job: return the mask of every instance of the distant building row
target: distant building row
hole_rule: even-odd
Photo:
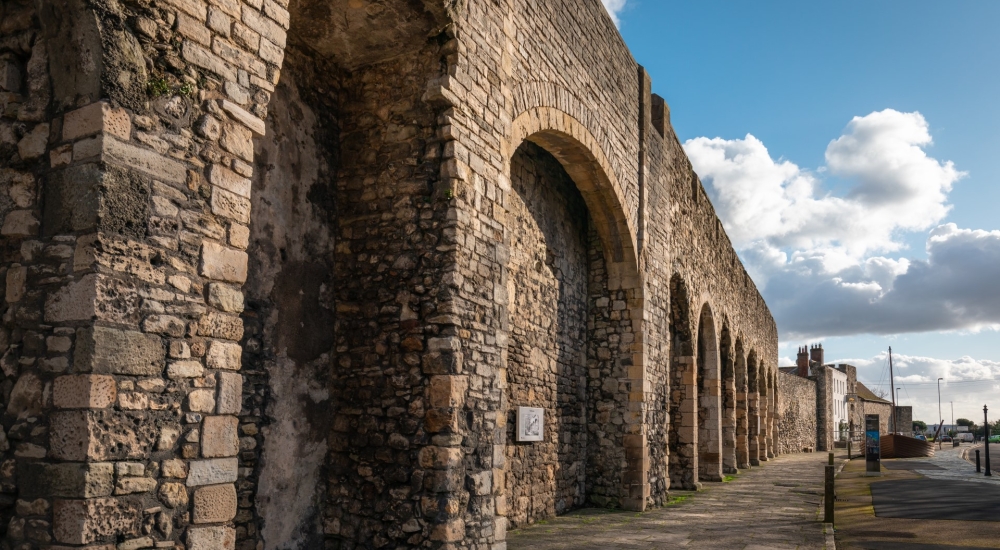
[[[822,451],[845,446],[852,435],[857,442],[863,429],[865,416],[871,414],[879,415],[881,433],[894,433],[912,434],[912,407],[896,407],[895,429],[890,426],[892,419],[892,403],[876,395],[862,383],[857,380],[856,367],[848,364],[825,364],[822,344],[799,348],[795,367],[779,367],[779,388],[784,398],[782,410],[778,411],[780,432],[783,436],[782,444],[787,451],[812,449]]]

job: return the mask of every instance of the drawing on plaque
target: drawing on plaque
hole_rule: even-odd
[[[542,441],[544,432],[544,409],[535,407],[518,407],[517,424],[517,441]]]

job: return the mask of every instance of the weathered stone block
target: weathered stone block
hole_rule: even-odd
[[[468,384],[468,376],[432,376],[430,382],[428,392],[430,407],[441,408],[456,407],[461,405],[465,400]]]
[[[117,399],[117,385],[113,377],[106,375],[82,374],[61,376],[55,379],[52,391],[53,403],[55,407],[64,409],[87,408],[105,408],[111,406]]]
[[[121,108],[116,109],[111,107],[108,103],[103,101],[94,103],[67,113],[64,117],[62,133],[64,140],[69,141],[103,132],[126,141],[131,138],[131,120],[126,110]]]
[[[234,529],[230,527],[220,526],[213,526],[209,527],[189,527],[187,534],[187,546],[188,550],[235,550],[236,535]]]
[[[186,488],[182,483],[169,482],[161,484],[158,494],[160,501],[170,508],[186,507],[189,501],[188,493]]]
[[[177,361],[171,362],[167,369],[167,375],[169,379],[192,378],[196,378],[201,377],[204,373],[204,368],[200,362],[196,360],[187,360],[185,361]]]
[[[215,392],[211,389],[196,389],[189,393],[187,398],[188,406],[188,410],[195,412],[205,412],[210,413],[214,411],[215,407]]]
[[[37,158],[44,154],[48,142],[50,129],[49,124],[43,123],[35,126],[31,131],[24,135],[17,145],[18,152],[22,160],[29,160]]]
[[[25,498],[55,497],[86,498],[110,496],[114,487],[114,465],[110,463],[59,463],[23,462],[18,465],[18,479],[20,483],[21,496]]]
[[[243,293],[239,290],[227,285],[219,283],[210,283],[208,286],[208,304],[218,308],[223,311],[233,313],[239,313],[243,311],[244,307],[244,298]]]
[[[119,479],[116,484],[114,494],[119,495],[138,493],[144,493],[153,491],[156,487],[157,483],[155,479],[144,477],[128,477]]]
[[[242,284],[246,281],[248,257],[245,252],[228,248],[210,241],[204,241],[202,248],[200,271],[202,275],[211,279]]]
[[[182,479],[188,476],[185,462],[183,460],[175,459],[169,459],[163,461],[161,465],[161,472],[163,477],[174,478],[178,478]]]
[[[249,199],[237,195],[221,188],[214,188],[212,191],[211,204],[212,213],[222,217],[231,219],[244,224],[248,224],[250,220],[251,204]]]
[[[25,290],[25,285],[27,277],[27,267],[15,264],[9,267],[6,276],[6,289],[5,300],[9,303],[17,302],[23,297]],[[242,293],[240,301],[242,302]]]
[[[78,330],[74,364],[77,370],[87,372],[144,376],[158,376],[163,372],[166,352],[162,339],[158,336],[139,332],[96,326]]]
[[[218,459],[190,461],[190,469],[186,482],[189,487],[205,485],[210,485],[236,482],[238,475],[238,459],[234,458],[220,458]]]
[[[194,491],[192,521],[196,523],[216,523],[229,521],[235,517],[237,509],[237,496],[234,484],[228,483],[219,485],[200,487]]]
[[[212,340],[209,345],[206,355],[206,365],[211,369],[239,370],[241,366],[242,347],[238,343],[221,340]]]
[[[237,373],[222,372],[217,374],[218,383],[217,414],[229,414],[238,415],[242,408],[242,400],[243,376]]]
[[[3,225],[0,229],[0,234],[9,237],[25,237],[37,235],[40,225],[38,220],[32,211],[28,210],[16,210],[8,213],[4,219]]]
[[[161,425],[169,425],[176,422],[167,411],[117,411],[108,409],[92,410],[55,411],[50,418],[50,455],[60,460],[79,461],[91,460],[96,461],[135,459],[148,459],[159,434]]]
[[[96,498],[83,500],[73,500],[55,499],[53,506],[53,534],[58,542],[73,544],[89,544],[105,537],[126,536],[138,536],[142,517],[142,509],[137,501],[118,498]]]
[[[238,174],[235,172],[217,164],[212,164],[208,170],[208,179],[211,184],[222,188],[245,198],[250,198],[251,188],[251,180]]]
[[[234,416],[209,416],[204,419],[202,430],[202,456],[209,458],[230,457],[237,456],[239,449],[238,428],[238,419]]]

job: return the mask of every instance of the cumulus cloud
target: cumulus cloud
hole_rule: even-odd
[[[954,402],[955,418],[969,418],[981,424],[983,403],[994,402],[996,393],[1000,388],[1000,362],[980,359],[964,356],[957,359],[946,359],[893,353],[895,387],[902,389],[897,396],[897,404],[914,407],[914,419],[923,420],[929,424],[936,423],[938,418],[937,395],[937,379],[942,378],[941,391],[945,421],[951,423],[950,404]],[[888,397],[890,389],[887,361],[887,353],[883,352],[871,358],[854,358],[838,359],[831,362],[852,364],[858,368],[858,379],[871,389],[885,391]]]
[[[619,15],[624,8],[627,0],[601,0],[604,6],[611,17],[616,27],[620,27],[620,22]]]
[[[773,159],[764,144],[751,134],[742,139],[694,138],[684,145],[742,259],[774,313],[783,338],[801,338],[872,333],[877,334],[1000,327],[1000,294],[994,291],[1000,275],[1000,231],[967,230],[943,221],[951,208],[946,201],[953,185],[965,175],[950,162],[931,158],[925,150],[932,142],[928,123],[920,113],[904,113],[889,109],[852,119],[841,136],[828,143],[825,165],[811,172],[786,159]],[[915,232],[926,232],[926,260],[891,255],[905,250],[904,237]],[[833,176],[847,187],[838,195],[826,190],[827,178]]]

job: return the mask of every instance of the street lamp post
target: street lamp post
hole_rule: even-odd
[[[985,476],[992,476],[990,469],[989,448],[989,435],[988,410],[986,405],[984,405],[984,421],[985,451]]]

